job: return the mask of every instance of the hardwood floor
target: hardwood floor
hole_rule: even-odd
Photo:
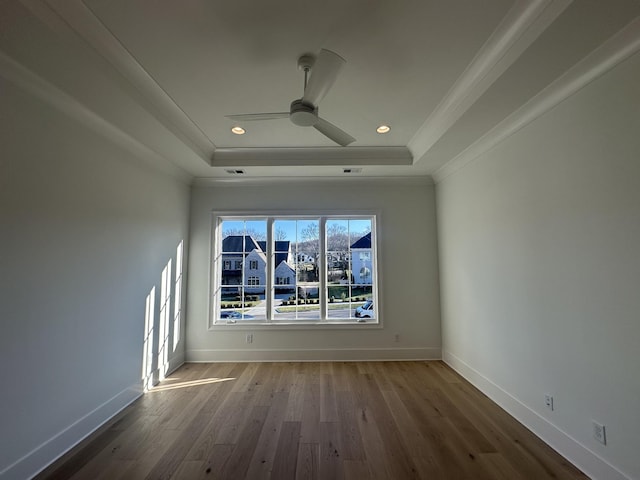
[[[241,363],[187,364],[123,412],[120,416],[93,438],[37,477],[41,479],[278,479],[413,479],[473,480],[586,479],[584,475],[442,362]]]

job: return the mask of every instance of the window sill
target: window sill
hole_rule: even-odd
[[[236,323],[217,323],[209,326],[208,331],[234,330],[238,331],[249,330],[317,330],[336,329],[340,330],[347,329],[381,329],[383,326],[381,321],[372,321],[360,322],[355,320],[353,321],[343,321],[339,322],[333,321],[322,321],[301,323],[301,322],[294,323],[290,322],[259,322],[239,321]]]

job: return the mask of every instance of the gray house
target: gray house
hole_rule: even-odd
[[[353,279],[354,284],[372,284],[372,259],[371,236],[371,232],[369,232],[351,245],[351,260]]]
[[[224,293],[235,293],[240,292],[238,286],[242,285],[244,277],[245,293],[264,294],[266,283],[266,267],[267,261],[265,241],[256,241],[251,235],[229,235],[222,240],[222,283]],[[276,241],[274,254],[275,260],[275,286],[281,285],[290,288],[295,288],[296,284],[295,268],[289,263],[291,256],[289,241]]]

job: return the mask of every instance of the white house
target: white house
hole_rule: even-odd
[[[264,293],[266,284],[266,256],[264,252],[255,249],[245,256],[244,268],[245,287],[245,292],[250,293]]]
[[[244,293],[257,294],[264,294],[267,282],[266,275],[266,241],[256,241],[251,235],[229,235],[222,240],[222,259],[221,266],[222,284],[226,286],[235,286],[245,285]],[[289,264],[291,254],[289,241],[276,241],[274,254],[276,265],[274,285],[286,285],[293,289],[296,285],[296,279],[295,268]],[[238,289],[234,287],[234,293]],[[227,287],[226,292],[231,290]]]
[[[274,281],[276,288],[280,287],[282,289],[288,287],[294,289],[296,285],[296,273],[294,268],[285,261],[284,260],[279,263],[275,269],[275,281]]]

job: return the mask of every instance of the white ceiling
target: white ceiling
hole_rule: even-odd
[[[640,0],[394,0],[292,0],[219,2],[199,0],[38,0],[0,1],[0,74],[139,154],[193,178],[228,177],[227,169],[243,169],[246,177],[343,176],[343,167],[362,167],[361,176],[441,175],[517,129],[640,48]],[[320,115],[357,138],[349,147],[339,147],[313,129],[294,126],[288,119],[244,123],[247,135],[234,136],[229,129],[235,124],[225,114],[287,111],[291,101],[302,96],[303,74],[296,66],[298,56],[324,49],[334,50],[348,61],[335,84],[320,105]],[[374,132],[379,124],[389,124],[393,130],[384,136]]]

